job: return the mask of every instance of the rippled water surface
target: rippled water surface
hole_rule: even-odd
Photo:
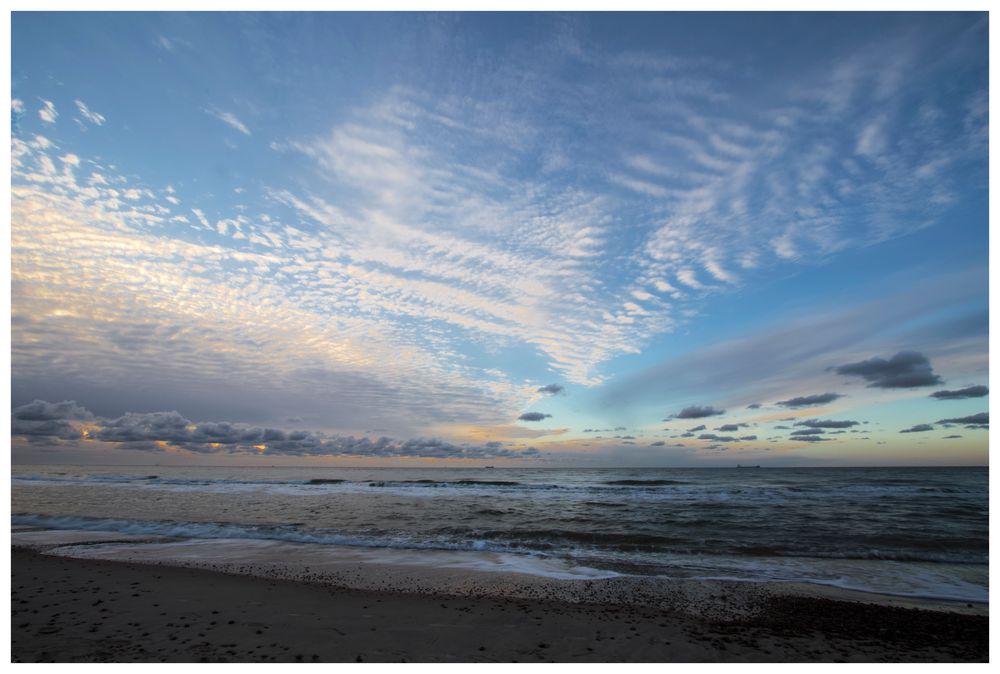
[[[188,538],[271,539],[299,543],[402,549],[488,550],[557,558],[631,574],[808,581],[894,593],[986,601],[988,557],[988,472],[985,468],[753,469],[392,469],[36,467],[14,466],[12,484],[12,524],[169,535]]]

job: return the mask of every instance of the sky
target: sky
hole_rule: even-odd
[[[988,19],[985,13],[746,14],[66,13],[12,14],[11,124],[11,284],[12,456],[15,463],[626,466],[986,465],[988,450]]]

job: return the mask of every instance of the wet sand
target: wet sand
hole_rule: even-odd
[[[493,586],[488,595],[403,592],[398,589],[352,589],[331,584],[221,573],[216,571],[48,555],[21,548],[12,549],[12,661],[17,662],[537,662],[843,662],[988,661],[988,619],[979,608],[962,612],[843,600],[851,594],[797,592],[747,583],[693,584],[674,595],[660,594],[655,601],[587,603],[585,596],[573,601],[549,599],[540,584],[533,595],[505,596]]]

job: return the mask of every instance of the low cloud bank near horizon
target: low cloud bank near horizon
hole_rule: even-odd
[[[495,441],[478,444],[457,444],[435,438],[413,438],[405,440],[332,435],[308,430],[289,430],[233,424],[228,422],[192,422],[176,411],[141,413],[129,412],[116,418],[98,417],[74,401],[52,402],[37,400],[13,409],[11,416],[11,436],[25,438],[30,444],[64,445],[77,446],[86,441],[99,441],[123,449],[138,451],[166,451],[169,447],[199,454],[261,454],[295,456],[411,457],[460,459],[505,458],[536,458],[540,453],[536,447],[512,448],[506,443]]]

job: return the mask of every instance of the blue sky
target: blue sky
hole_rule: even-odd
[[[375,462],[468,461],[541,465],[984,464],[988,451],[985,411],[988,360],[987,16],[973,13],[902,14],[72,14],[19,12],[12,19],[12,419],[16,460]],[[846,427],[797,426],[809,420],[855,421]],[[681,410],[708,407],[723,413],[687,419]],[[833,393],[814,405],[780,402]]]

